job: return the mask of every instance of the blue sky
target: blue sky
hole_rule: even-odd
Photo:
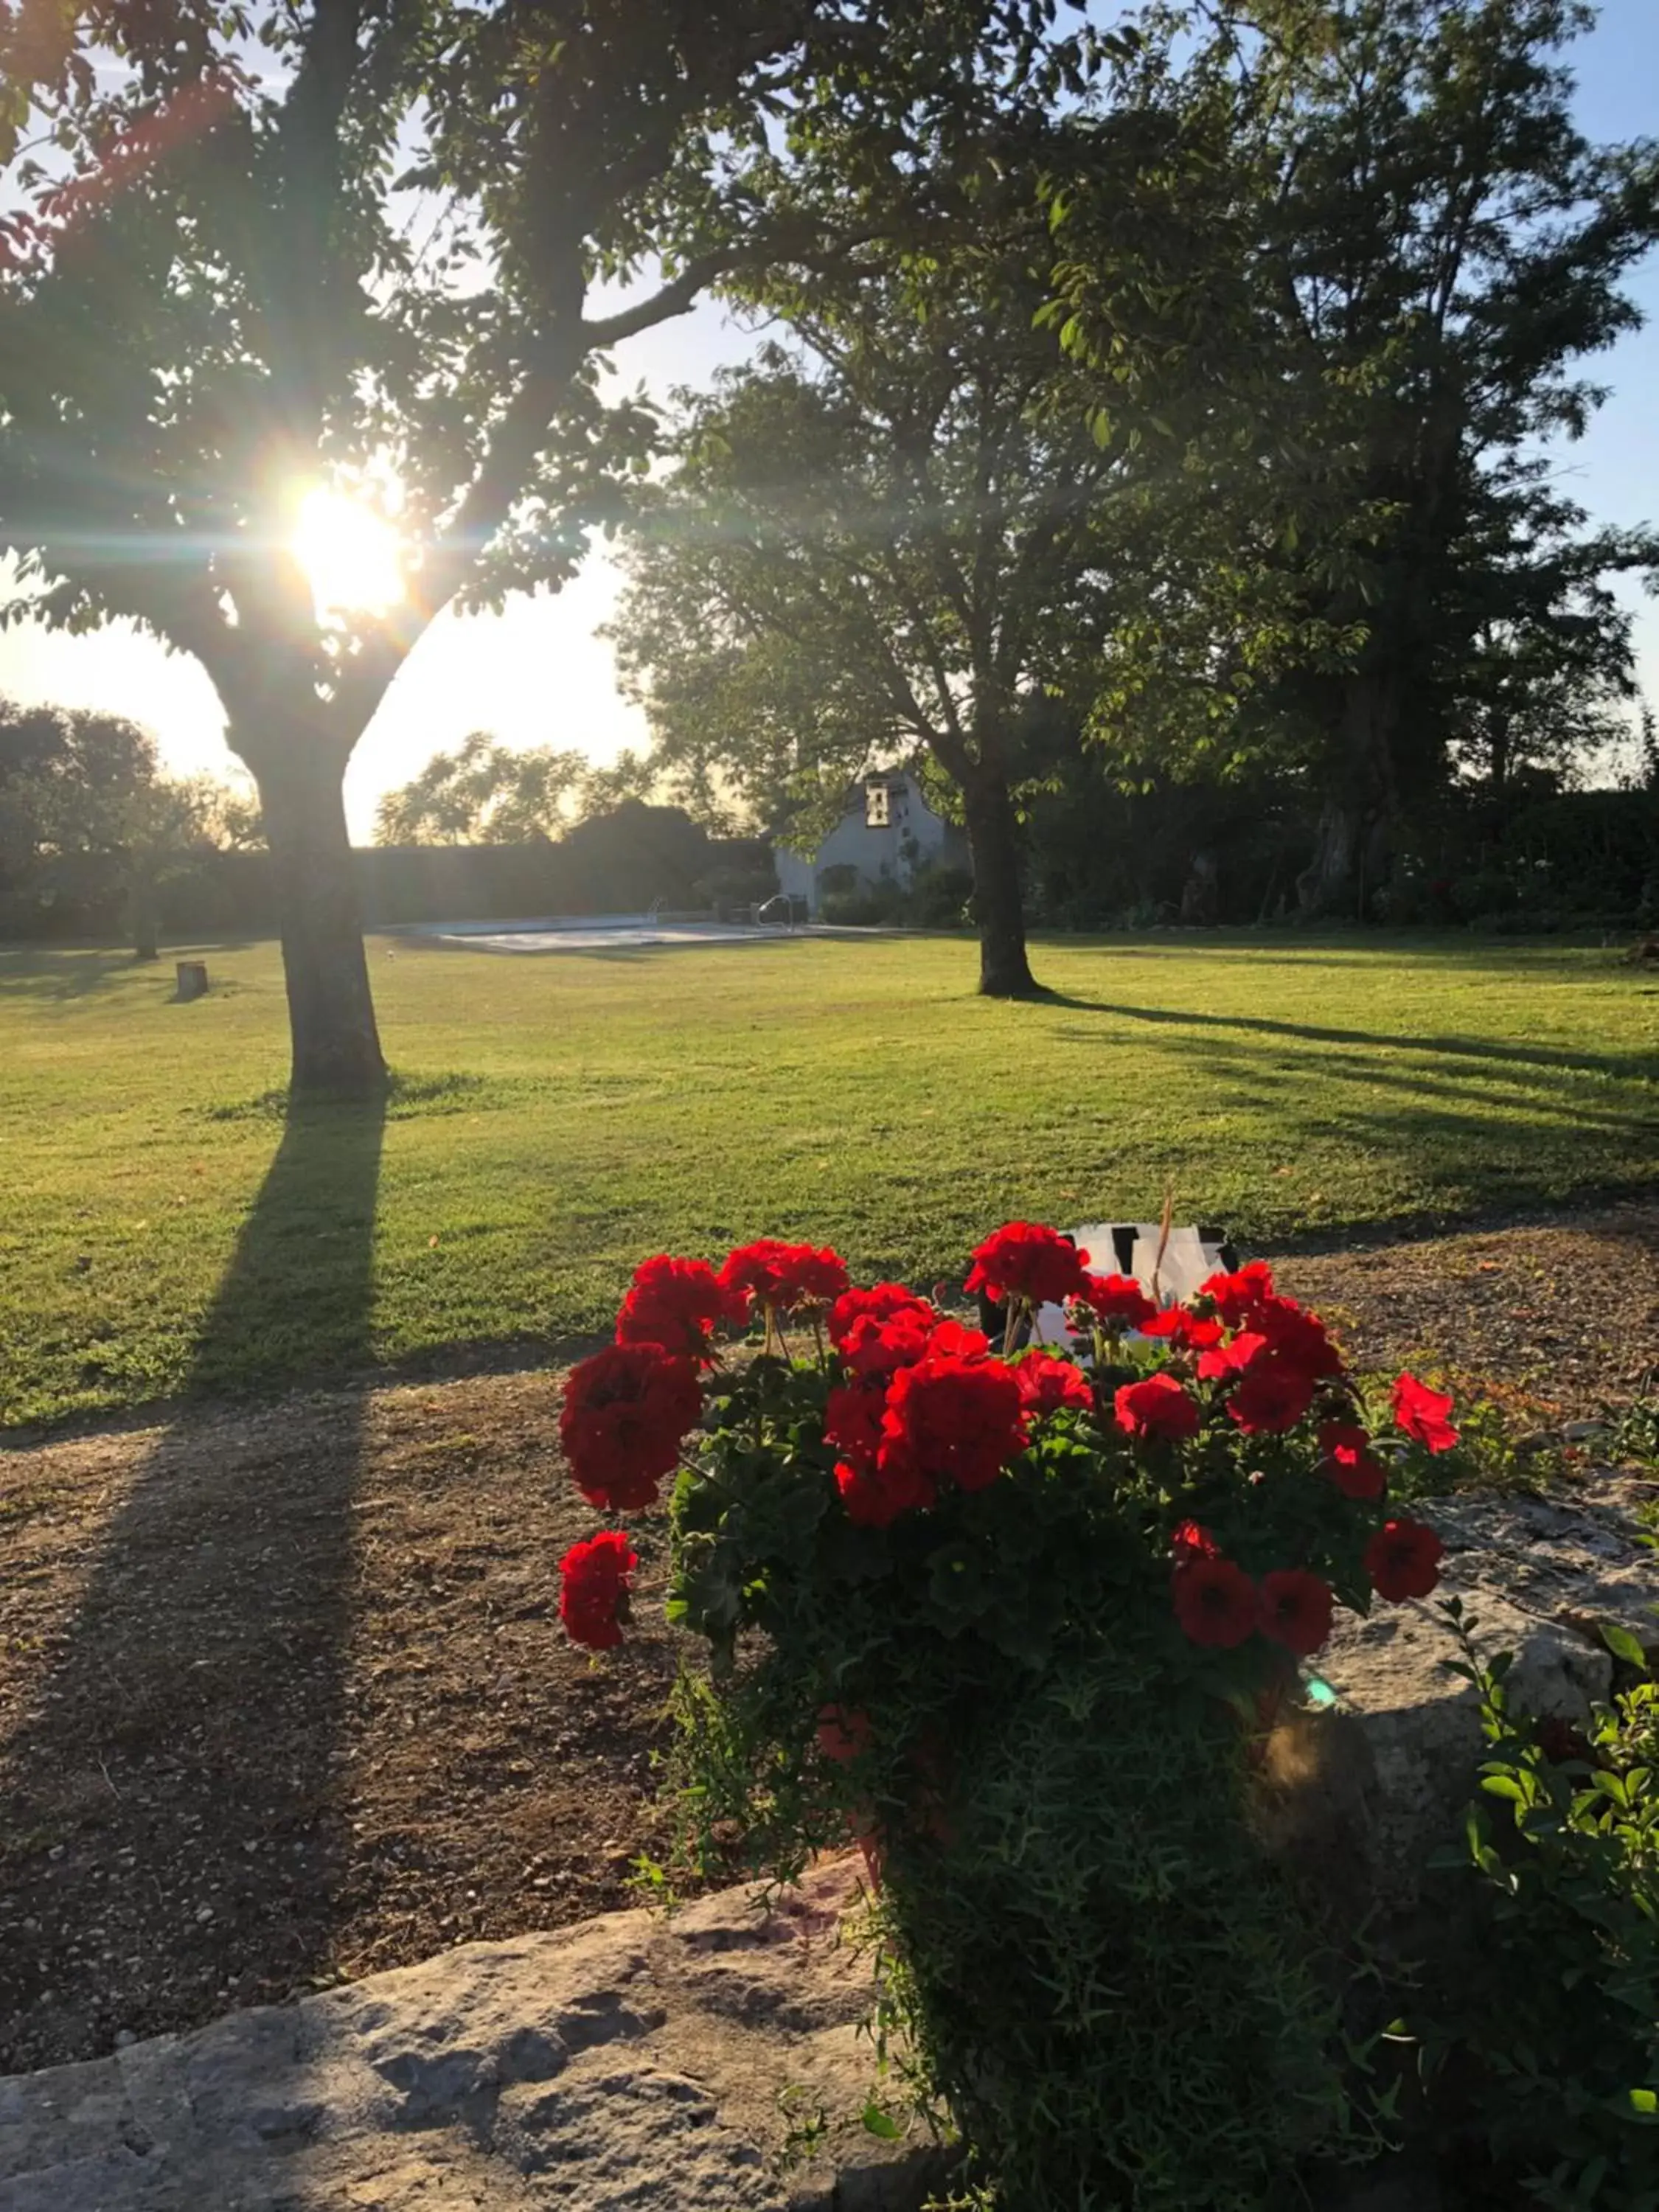
[[[612,606],[617,574],[602,550],[594,552],[574,583],[555,598],[515,600],[501,617],[441,617],[411,657],[354,756],[346,786],[353,835],[366,842],[379,793],[410,775],[432,752],[481,727],[512,744],[580,747],[600,761],[645,739],[641,719],[617,695],[610,650],[592,635]],[[125,629],[75,640],[26,628],[0,635],[0,693],[120,710],[151,727],[172,767],[228,773],[234,764],[222,741],[222,717],[207,678],[196,665]],[[1628,287],[1648,316],[1648,325],[1593,364],[1590,373],[1614,391],[1585,438],[1559,455],[1566,485],[1597,522],[1632,525],[1659,518],[1659,255],[1638,271]],[[1632,138],[1659,129],[1659,0],[1604,0],[1597,29],[1574,50],[1581,125],[1593,139]],[[718,364],[740,356],[745,343],[715,307],[705,307],[620,349],[616,365],[626,385],[641,380],[660,393],[673,383],[703,384]],[[1632,580],[1624,589],[1635,612],[1644,688],[1659,705],[1659,604]]]

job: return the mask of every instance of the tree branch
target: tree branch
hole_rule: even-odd
[[[736,253],[714,252],[695,258],[684,270],[650,297],[605,319],[584,321],[580,327],[585,350],[604,350],[628,337],[691,310],[700,293],[720,276],[732,273]]]

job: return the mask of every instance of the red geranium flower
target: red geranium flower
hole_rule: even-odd
[[[707,1366],[716,1364],[710,1332],[721,1322],[742,1322],[744,1310],[741,1301],[724,1288],[706,1261],[658,1255],[643,1261],[635,1273],[617,1317],[616,1336],[617,1343],[657,1344]]]
[[[1451,1449],[1459,1441],[1459,1432],[1448,1420],[1455,1402],[1450,1395],[1433,1391],[1409,1373],[1401,1373],[1393,1387],[1392,1403],[1395,1421],[1404,1435],[1423,1444],[1432,1455]]]
[[[609,1347],[573,1368],[564,1387],[559,1431],[574,1480],[591,1504],[615,1512],[639,1510],[655,1502],[659,1481],[675,1467],[684,1435],[697,1423],[702,1402],[695,1368],[689,1359],[671,1354],[659,1345],[634,1344]]]
[[[1000,1364],[936,1352],[896,1374],[888,1395],[878,1469],[907,1466],[935,1480],[947,1478],[969,1491],[988,1487],[1024,1447],[1026,1437],[1019,1385],[1012,1370]]]
[[[1096,1322],[1107,1330],[1140,1330],[1158,1311],[1135,1279],[1115,1273],[1109,1275],[1085,1274],[1082,1285],[1073,1295],[1075,1303],[1087,1308]]]
[[[982,1332],[951,1320],[937,1322],[929,1337],[929,1353],[964,1359],[985,1358],[990,1349],[989,1340]]]
[[[1159,1373],[1118,1389],[1114,1400],[1115,1419],[1120,1429],[1135,1438],[1155,1437],[1174,1441],[1195,1435],[1200,1425],[1200,1407],[1176,1378],[1167,1374]]]
[[[789,1312],[805,1304],[830,1304],[847,1291],[849,1280],[844,1262],[832,1250],[764,1237],[731,1252],[718,1279],[725,1288],[759,1305]]]
[[[1074,1243],[1057,1231],[1037,1224],[1017,1222],[1006,1224],[975,1249],[973,1267],[963,1287],[971,1292],[982,1291],[995,1299],[1023,1298],[1035,1304],[1062,1302],[1082,1290],[1085,1278],[1082,1260]]]
[[[1037,1351],[1021,1359],[1013,1370],[1026,1412],[1032,1419],[1042,1419],[1067,1407],[1085,1412],[1093,1410],[1093,1392],[1087,1379],[1073,1362]]]
[[[1260,1355],[1246,1364],[1226,1401],[1228,1414],[1246,1434],[1282,1433],[1294,1427],[1308,1412],[1315,1392],[1315,1381],[1304,1370],[1269,1352]]]
[[[867,1749],[873,1732],[869,1715],[861,1709],[850,1709],[828,1703],[819,1710],[817,1739],[819,1750],[824,1757],[838,1764],[851,1763]]]
[[[1328,1638],[1332,1625],[1333,1592],[1318,1576],[1300,1568],[1271,1571],[1261,1579],[1260,1625],[1264,1634],[1288,1648],[1297,1656],[1305,1656],[1318,1650]]]
[[[1229,1342],[1203,1350],[1197,1363],[1197,1373],[1202,1380],[1222,1380],[1241,1372],[1268,1349],[1267,1338],[1258,1334],[1248,1331],[1235,1334]]]
[[[919,1304],[915,1310],[903,1310],[885,1317],[866,1315],[853,1321],[839,1344],[842,1360],[855,1375],[887,1376],[924,1356],[929,1349],[939,1319],[932,1308]]]
[[[929,1324],[937,1317],[930,1303],[904,1285],[885,1282],[866,1289],[850,1288],[837,1297],[828,1318],[828,1333],[833,1344],[842,1349],[855,1323],[868,1322],[879,1325],[901,1316],[912,1316]]]
[[[1389,1520],[1368,1543],[1364,1556],[1364,1565],[1377,1593],[1391,1603],[1429,1595],[1437,1584],[1443,1546],[1438,1535],[1425,1525],[1407,1519]]]
[[[1171,1534],[1170,1548],[1177,1560],[1195,1557],[1212,1559],[1219,1556],[1219,1547],[1211,1532],[1196,1522],[1189,1519],[1179,1523]]]
[[[857,1467],[872,1466],[880,1444],[887,1392],[885,1380],[878,1376],[872,1381],[832,1389],[825,1404],[824,1439]]]
[[[1236,1328],[1246,1325],[1257,1302],[1273,1294],[1273,1278],[1269,1263],[1256,1260],[1232,1273],[1216,1272],[1200,1285],[1199,1296],[1213,1299],[1218,1316],[1226,1326]]]
[[[1342,1373],[1343,1360],[1319,1318],[1287,1297],[1277,1294],[1259,1298],[1252,1305],[1249,1321],[1250,1330],[1265,1337],[1279,1358],[1300,1368],[1314,1381]]]
[[[1356,1423],[1327,1422],[1319,1428],[1318,1439],[1324,1459],[1322,1470],[1348,1498],[1369,1501],[1381,1496],[1386,1485],[1387,1470],[1371,1452],[1370,1434]]]
[[[621,1643],[632,1573],[639,1563],[625,1534],[605,1530],[572,1547],[560,1561],[561,1586],[560,1616],[573,1642],[594,1649],[609,1649]]]
[[[1248,1575],[1234,1563],[1220,1557],[1201,1556],[1182,1559],[1172,1572],[1171,1584],[1176,1617],[1188,1638],[1203,1645],[1231,1648],[1243,1642],[1258,1625],[1259,1601],[1255,1587]]]
[[[834,1474],[848,1519],[856,1525],[886,1528],[905,1511],[931,1507],[937,1500],[935,1482],[902,1453],[884,1446],[874,1465],[860,1465],[839,1462]]]
[[[1147,1337],[1169,1340],[1177,1349],[1202,1351],[1218,1344],[1223,1335],[1223,1325],[1218,1318],[1196,1316],[1183,1306],[1175,1305],[1158,1310],[1151,1319],[1141,1324],[1141,1333]]]

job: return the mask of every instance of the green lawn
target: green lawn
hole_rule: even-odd
[[[1427,940],[1216,939],[1058,940],[1036,948],[1053,1001],[1021,1006],[977,1001],[971,947],[951,939],[784,941],[744,947],[514,958],[377,940],[370,951],[386,1048],[401,1082],[386,1120],[325,1110],[285,1124],[272,1098],[285,1070],[284,1006],[274,947],[210,948],[214,994],[197,1005],[171,1004],[172,973],[96,953],[0,953],[0,1423],[319,1375],[470,1344],[550,1338],[605,1324],[632,1265],[658,1248],[720,1255],[732,1241],[769,1231],[834,1242],[858,1270],[958,1279],[971,1243],[1005,1217],[1152,1216],[1169,1178],[1181,1214],[1226,1220],[1255,1249],[1346,1226],[1464,1214],[1631,1187],[1659,1170],[1659,984],[1600,950]]]

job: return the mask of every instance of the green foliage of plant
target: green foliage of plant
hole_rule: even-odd
[[[1431,2077],[1462,2075],[1469,2120],[1515,2191],[1552,2212],[1652,2212],[1659,2203],[1659,1686],[1646,1677],[1641,1646],[1626,1630],[1606,1631],[1615,1659],[1644,1674],[1594,1711],[1580,1741],[1565,1743],[1559,1725],[1542,1727],[1513,1707],[1507,1686],[1508,1655],[1483,1664],[1470,1638],[1474,1622],[1455,1599],[1445,1606],[1465,1654],[1460,1671],[1476,1686],[1489,1755],[1480,1769],[1482,1799],[1470,1808],[1463,1850],[1444,1861],[1458,1869],[1475,1914],[1474,1939],[1437,2000],[1422,2051]]]
[[[1612,1424],[1607,1444],[1609,1454],[1622,1462],[1632,1462],[1650,1467],[1659,1466],[1659,1396],[1644,1395],[1624,1408]]]
[[[682,1682],[680,1770],[694,1863],[790,1880],[816,1851],[858,1836],[879,1877],[871,1920],[881,1944],[885,2002],[924,2103],[946,2112],[978,2154],[996,2203],[1017,2212],[1128,2206],[1139,2212],[1267,2212],[1301,2161],[1375,2147],[1341,2066],[1339,2011],[1307,1926],[1252,1830],[1251,1731],[1293,1684],[1289,1654],[1257,1633],[1225,1650],[1188,1641],[1171,1613],[1170,1528],[1192,1516],[1249,1573],[1307,1562],[1362,1610],[1370,1594],[1360,1553],[1383,1507],[1358,1504],[1316,1474],[1312,1431],[1244,1437],[1211,1400],[1204,1432],[1189,1445],[1134,1447],[1103,1418],[1073,1410],[1048,1417],[1004,1477],[882,1527],[858,1526],[842,1508],[823,1431],[826,1372],[768,1355],[711,1380],[695,1462],[677,1480],[670,1618],[708,1639],[712,1672]],[[1099,1371],[1101,1400],[1135,1369]]]

